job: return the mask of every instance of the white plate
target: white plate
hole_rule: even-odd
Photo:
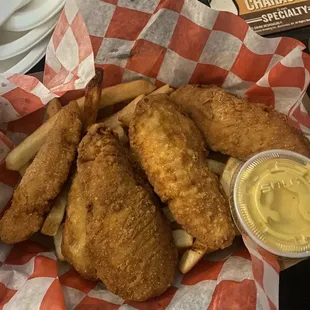
[[[46,37],[54,28],[58,20],[60,13],[54,17],[47,22],[40,26],[33,29],[28,32],[17,32],[5,31],[0,29],[0,60],[4,60],[16,56],[25,52],[31,49],[35,45]]]
[[[10,31],[26,31],[32,29],[45,23],[52,17],[62,9],[66,1],[67,0],[32,0],[29,4],[14,13],[3,25],[3,29]]]
[[[8,4],[6,0],[5,6],[3,0],[1,4],[0,19],[0,26],[16,11],[20,9],[22,7],[28,4],[31,0],[10,0]]]
[[[24,74],[27,72],[39,62],[42,58],[45,55],[47,46],[51,38],[51,35],[47,37],[35,46],[33,48],[30,52],[27,52],[11,58],[6,60],[0,61],[0,74],[5,73],[17,73]]]

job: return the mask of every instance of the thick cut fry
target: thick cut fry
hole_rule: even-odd
[[[128,113],[120,117],[119,118],[118,120],[125,126],[129,127],[130,121],[131,121],[133,117],[133,113],[135,112],[131,113]]]
[[[174,90],[174,89],[170,87],[171,86],[167,84],[157,89],[150,94],[150,95],[157,94],[165,94],[170,95]]]
[[[132,100],[138,96],[142,94],[148,95],[156,89],[155,85],[145,80],[136,80],[134,81],[128,82],[105,88],[102,90],[102,94],[100,108],[109,106],[128,100]],[[77,100],[79,106],[83,106],[84,104],[85,97],[81,97],[81,98]]]
[[[62,249],[61,246],[63,237],[63,233],[64,225],[62,225],[64,224],[60,225],[59,229],[53,239],[54,239],[54,242],[55,250],[57,258],[61,261],[66,261],[66,260],[62,253]]]
[[[135,99],[133,101],[130,105],[126,111],[127,113],[123,115],[118,117],[118,120],[124,125],[128,127],[129,127],[130,122],[132,119],[134,115],[135,109],[138,102],[144,98],[144,95],[140,95],[142,96],[139,96]],[[167,95],[171,94],[174,90],[175,89],[171,88],[168,84],[163,86],[162,87],[155,90],[155,91],[148,95],[148,96],[158,94],[167,94]]]
[[[191,249],[187,250],[183,255],[179,262],[179,268],[182,273],[185,274],[189,272],[203,257],[207,252],[207,248],[198,240],[195,240],[195,241]]]
[[[26,171],[31,164],[31,162],[28,162],[27,164],[22,167],[19,171],[20,175],[23,177],[25,175]]]
[[[227,162],[223,172],[220,178],[220,182],[225,193],[228,199],[230,196],[232,183],[234,175],[238,167],[241,163],[241,161],[235,158],[231,157],[230,157]],[[234,229],[236,237],[237,236],[241,236],[241,234],[236,225],[234,225]]]
[[[59,114],[58,113],[51,118],[41,126],[33,133],[24,140],[15,148],[10,152],[6,158],[6,165],[7,169],[11,170],[18,171],[30,161],[34,157],[41,147],[45,142],[49,132],[53,127],[57,119]]]
[[[172,222],[171,224],[170,222],[170,228],[173,230],[183,229],[182,226],[181,224],[180,226],[180,224],[176,222]]]
[[[101,121],[105,126],[110,128],[114,128],[122,123],[127,126],[127,120],[131,120],[134,114],[136,106],[140,100],[141,100],[146,96],[144,95],[140,95],[131,102],[120,111],[105,119]]]
[[[127,100],[131,100],[142,94],[148,94],[152,92],[156,89],[155,85],[145,80],[138,80],[130,82],[119,84],[115,86],[109,87],[102,90],[101,107],[105,106],[109,106],[114,104],[120,102]]]
[[[51,236],[55,236],[57,233],[64,217],[68,196],[68,186],[64,186],[64,187],[56,199],[52,208],[45,220],[45,221],[41,229],[41,233],[45,235]]]
[[[58,98],[53,98],[48,104],[46,108],[46,112],[45,115],[46,119],[48,119],[57,114],[60,109],[61,111],[62,106]]]
[[[225,165],[224,163],[214,160],[210,159],[209,159],[207,161],[209,170],[215,174],[219,176],[221,175],[224,169]]]
[[[127,135],[123,127],[122,126],[118,126],[114,128],[113,127],[112,131],[117,134],[120,141],[124,144],[128,144],[129,142],[128,136]]]
[[[231,187],[231,183],[233,178],[233,176],[236,170],[240,164],[242,162],[237,159],[232,157],[231,156],[227,162],[220,179],[220,182],[227,197],[229,198],[230,194]]]
[[[162,210],[169,222],[171,223],[175,222],[175,219],[172,213],[169,208],[170,207],[166,207],[162,208]]]
[[[172,235],[176,248],[179,249],[190,248],[193,244],[193,237],[186,232],[185,230],[180,229],[172,231]]]
[[[97,118],[98,110],[100,105],[101,95],[103,76],[103,70],[98,68],[96,68],[96,74],[94,78],[90,81],[86,89],[85,99],[84,103],[82,116],[83,118],[83,123],[84,129],[86,129],[93,124],[94,124]]]

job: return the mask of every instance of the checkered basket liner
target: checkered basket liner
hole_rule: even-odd
[[[10,74],[0,76],[0,209],[2,213],[9,206],[13,191],[19,181],[19,174],[5,169],[4,159],[11,149],[37,128],[43,122],[45,104],[52,98],[72,90],[83,89],[94,74],[93,62],[105,70],[104,87],[139,78],[150,80],[158,86],[167,83],[175,87],[186,84],[216,84],[237,95],[245,97],[250,101],[264,103],[287,115],[288,119],[309,138],[310,133],[309,100],[304,95],[309,84],[310,56],[302,52],[305,47],[302,43],[290,38],[265,39],[254,33],[242,19],[229,13],[214,11],[195,0],[76,0],[68,0],[47,50],[46,64],[43,84],[33,77]],[[102,284],[84,280],[68,265],[57,261],[53,252],[30,240],[13,246],[0,244],[0,309],[181,309],[278,309],[279,264],[274,258],[245,239],[246,247],[237,243],[230,249],[206,256],[188,275],[177,274],[174,283],[164,295],[142,303],[128,302],[107,291]]]

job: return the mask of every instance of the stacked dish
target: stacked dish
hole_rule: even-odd
[[[13,0],[5,4],[5,8],[1,9],[0,14],[0,73],[18,73],[23,74],[30,70],[34,65],[40,61],[45,54],[47,46],[66,0]]]

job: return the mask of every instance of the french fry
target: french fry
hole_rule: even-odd
[[[26,171],[30,165],[31,163],[32,162],[28,162],[27,164],[22,167],[19,171],[19,172],[22,177],[25,175]]]
[[[225,167],[225,164],[221,162],[215,160],[209,159],[207,160],[208,166],[210,171],[219,176],[221,175]]]
[[[171,212],[169,208],[170,207],[166,207],[162,208],[162,210],[164,214],[170,223],[176,222],[175,221],[175,220],[172,213]]]
[[[152,92],[156,89],[155,85],[145,80],[136,80],[131,82],[119,84],[115,86],[109,87],[102,90],[101,106],[109,106],[114,104],[120,102],[127,100],[131,100],[142,94],[148,94]]]
[[[65,214],[65,210],[67,203],[68,198],[69,184],[68,184],[63,187],[63,188],[60,193],[57,197],[52,208],[47,216],[41,229],[41,233],[45,235],[51,236],[55,236],[56,235],[63,220]]]
[[[148,95],[161,94],[165,94],[170,95],[174,90],[174,89],[170,87],[171,86],[167,84],[157,89]]]
[[[134,115],[135,109],[138,102],[143,99],[144,95],[143,96],[139,96],[135,99],[134,99],[132,103],[130,103],[130,109],[126,110],[127,113],[122,115],[118,117],[119,121],[124,125],[128,127]],[[171,94],[174,90],[175,89],[171,88],[168,84],[163,86],[162,87],[157,89],[148,95],[149,96],[155,94],[167,94],[167,95]]]
[[[129,82],[120,84],[102,89],[102,93],[100,107],[101,108],[109,106],[128,100],[132,100],[138,96],[142,94],[149,94],[156,89],[155,85],[145,80],[136,80]],[[82,97],[77,100],[79,106],[83,106],[84,104],[85,97]]]
[[[90,126],[96,122],[98,111],[100,104],[102,87],[103,75],[103,70],[98,68],[97,67],[95,71],[96,73],[95,77],[91,80],[87,86],[85,95],[85,99],[83,109],[83,123],[84,129],[86,129]]]
[[[230,157],[227,162],[223,172],[220,178],[220,182],[227,197],[228,198],[230,197],[231,185],[231,184],[233,180],[234,172],[235,174],[236,170],[241,163],[241,161],[235,158],[231,157]],[[237,236],[241,236],[241,234],[236,225],[234,225],[234,229],[236,237]]]
[[[191,249],[188,250],[184,253],[179,262],[179,270],[184,274],[188,273],[203,257],[207,252],[207,247],[200,242],[200,241],[196,239]]]
[[[119,112],[118,119],[119,122],[128,127],[129,127],[131,121],[134,115],[135,109],[139,101],[143,99],[145,96],[146,95],[141,95],[136,98],[130,103],[122,110]]]
[[[177,230],[172,231],[172,235],[175,245],[177,249],[183,249],[190,248],[193,244],[193,237],[186,232],[185,230],[179,229]]]
[[[175,221],[176,222],[171,222],[170,224],[170,228],[173,230],[183,229],[182,225],[178,223]]]
[[[125,131],[122,126],[118,126],[114,128],[111,130],[115,133],[117,133],[120,141],[125,144],[128,144],[129,140],[127,135]]]
[[[61,261],[66,261],[66,260],[62,253],[61,246],[62,243],[63,231],[64,226],[65,225],[61,224],[57,233],[54,237],[54,242],[56,254],[57,258]]]
[[[237,168],[240,164],[241,163],[238,159],[231,157],[230,157],[227,162],[222,174],[220,178],[220,182],[222,186],[227,197],[231,196],[230,195],[231,181],[232,183],[233,176]]]
[[[105,119],[101,121],[106,127],[114,128],[122,124],[122,122],[120,121],[126,114],[133,115],[135,110],[136,106],[140,100],[144,98],[144,95],[141,95],[137,97],[121,110],[120,111]],[[132,116],[129,118],[131,119],[133,117]]]
[[[121,122],[124,126],[129,127],[129,126],[134,114],[132,113],[128,113],[118,118],[119,122]]]
[[[48,103],[46,109],[45,118],[48,119],[52,117],[54,115],[58,113],[58,112],[62,107],[61,103],[60,103],[59,99],[55,98]]]
[[[15,148],[10,152],[6,158],[6,165],[7,169],[11,170],[18,171],[28,163],[36,154],[44,143],[47,137],[49,132],[52,128],[57,120],[58,114],[57,113],[41,126],[34,132],[24,140]]]

